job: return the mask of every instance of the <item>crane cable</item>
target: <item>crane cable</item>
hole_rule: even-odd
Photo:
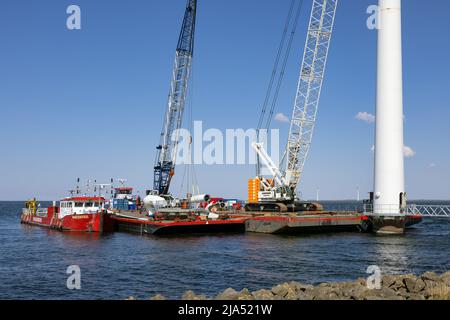
[[[270,127],[276,105],[278,98],[279,93],[284,77],[287,64],[290,54],[292,47],[292,45],[296,31],[300,16],[303,4],[303,0],[301,0],[297,10],[294,22],[285,54],[280,74],[275,92],[272,103],[269,115],[267,119],[266,126],[267,131]]]
[[[285,24],[276,57],[271,76],[266,93],[261,112],[257,128],[258,134],[261,127],[262,123],[264,119],[266,110],[271,94],[273,86],[274,81],[277,74],[279,62],[284,48],[286,37],[290,23],[294,7],[295,1],[297,0],[292,0],[285,23]]]
[[[193,120],[194,88],[194,60],[192,60],[191,71],[191,75],[189,79],[189,85],[187,109],[188,113],[188,121],[189,125],[188,130],[190,133],[190,137],[189,146],[188,150],[190,163],[186,164],[185,165],[180,187],[180,194],[183,194],[184,185],[186,181],[186,196],[190,191],[191,186],[192,188],[192,194],[199,193],[199,186],[195,166],[192,155],[192,144]]]
[[[292,0],[289,9],[278,50],[271,76],[262,108],[257,128],[257,141],[259,142],[261,127],[265,117],[267,108],[272,92],[275,79],[278,70],[281,57],[285,45],[287,33],[291,22],[296,0]],[[301,0],[297,9],[289,40],[284,56],[281,71],[277,83],[274,95],[272,101],[269,114],[266,121],[266,125],[265,129],[268,130],[270,127],[276,104],[278,99],[279,93],[284,77],[285,71],[292,47],[292,43],[295,35],[301,12],[303,5],[303,0]],[[257,154],[257,164],[256,166],[257,176],[260,176],[260,160]]]

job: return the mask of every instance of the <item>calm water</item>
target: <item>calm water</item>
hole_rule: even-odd
[[[431,270],[440,272],[450,270],[450,219],[428,220],[412,229],[404,236],[379,237],[366,234],[336,234],[293,237],[253,234],[169,237],[144,237],[121,233],[102,235],[61,233],[37,227],[21,225],[19,221],[22,202],[0,202],[0,299],[123,299],[131,295],[141,298],[147,298],[158,293],[177,299],[187,290],[191,289],[200,294],[213,295],[230,286],[239,290],[245,287],[254,290],[293,280],[314,284],[319,282],[349,280],[366,276],[365,271],[368,266],[374,264],[380,266],[384,273],[418,273]],[[69,265],[79,265],[82,273],[82,290],[71,291],[66,288],[66,270]],[[343,203],[328,203],[328,206],[338,206],[342,208]]]

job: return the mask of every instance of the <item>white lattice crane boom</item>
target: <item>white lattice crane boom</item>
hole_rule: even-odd
[[[255,143],[253,147],[273,176],[277,185],[273,187],[274,201],[284,201],[295,202],[296,198],[296,191],[302,175],[304,167],[311,145],[322,87],[334,23],[338,0],[313,0],[312,7],[300,73],[290,126],[286,152],[287,157],[286,168],[284,172],[275,166],[261,144]],[[258,197],[264,202],[269,198]]]
[[[286,178],[289,182],[289,186],[294,192],[299,184],[309,150],[311,145],[316,118],[327,60],[338,0],[313,0],[313,4],[300,74],[298,86],[292,115],[287,147]]]

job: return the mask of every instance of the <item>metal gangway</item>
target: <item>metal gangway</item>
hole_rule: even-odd
[[[440,205],[422,205],[412,204],[407,206],[406,211],[406,215],[414,216],[431,217],[445,217],[450,218],[450,206]]]
[[[398,205],[380,205],[375,206],[375,211],[388,212],[399,212],[400,215],[411,216],[431,217],[438,218],[450,218],[450,205],[428,205],[414,204],[410,204],[402,207]],[[373,215],[374,211],[374,204],[364,204],[364,214],[369,215]]]

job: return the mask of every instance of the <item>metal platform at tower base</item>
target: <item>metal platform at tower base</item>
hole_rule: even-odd
[[[399,216],[383,216],[379,215],[375,216],[373,215],[368,217],[371,222],[372,227],[371,231],[377,234],[403,234],[405,231],[407,223],[407,218],[405,215]]]
[[[450,218],[450,206],[438,205],[424,205],[412,204],[401,207],[398,205],[378,205],[366,204],[364,207],[364,214],[369,217],[373,229],[372,231],[378,234],[403,234],[406,228],[421,222],[425,218]]]

